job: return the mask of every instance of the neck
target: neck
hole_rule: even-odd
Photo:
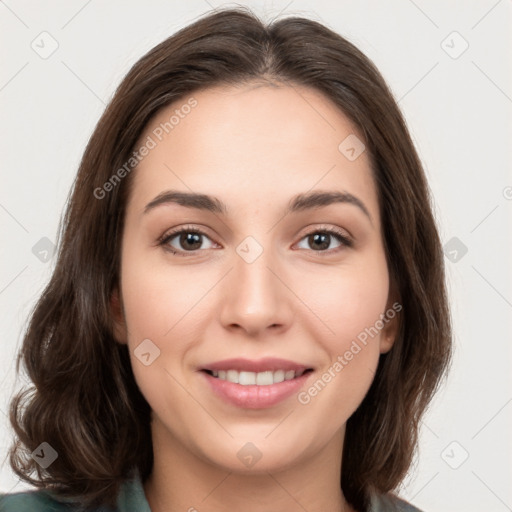
[[[343,495],[340,485],[341,471],[341,459],[344,431],[340,431],[320,450],[311,455],[306,455],[291,465],[278,468],[265,468],[257,464],[249,471],[242,472],[217,465],[201,454],[195,453],[172,435],[158,419],[152,421],[152,433],[154,452],[154,463],[152,472],[143,485],[146,497],[152,512],[165,512],[179,510],[190,512],[224,512],[241,509],[247,512],[259,512],[269,510],[276,512],[305,511],[312,512],[330,511],[353,512]]]

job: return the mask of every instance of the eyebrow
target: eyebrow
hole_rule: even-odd
[[[159,206],[170,204],[177,204],[189,208],[197,209],[223,215],[228,215],[228,207],[218,198],[204,194],[171,190],[168,190],[161,193],[145,206],[143,214],[145,214]],[[355,196],[347,192],[331,191],[315,191],[296,195],[289,202],[284,214],[299,212],[324,207],[338,203],[343,203],[353,205],[360,209],[368,218],[372,223],[372,218],[368,210],[362,201]]]

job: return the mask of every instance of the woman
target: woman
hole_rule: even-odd
[[[448,365],[451,351],[451,329],[444,279],[443,257],[424,172],[396,102],[373,64],[349,42],[317,22],[299,18],[283,19],[266,26],[246,9],[218,11],[190,25],[151,50],[127,74],[99,122],[86,148],[66,213],[56,269],[32,315],[20,356],[34,385],[11,401],[11,422],[17,436],[10,458],[14,472],[41,490],[0,497],[3,510],[116,510],[263,511],[362,511],[418,510],[392,493],[407,474],[416,447],[419,422]]]

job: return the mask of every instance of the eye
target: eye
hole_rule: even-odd
[[[343,248],[343,246],[348,247],[353,247],[353,241],[346,235],[342,232],[336,229],[330,228],[325,229],[321,228],[307,234],[302,240],[306,240],[306,244],[313,248],[314,252],[326,253],[330,254]],[[338,241],[339,245],[333,249],[327,250],[333,238]],[[310,247],[306,247],[307,250]]]
[[[210,240],[211,245],[205,249],[212,248],[213,244],[207,235],[200,229],[193,227],[186,227],[164,234],[163,236],[159,241],[159,245],[162,245],[166,251],[167,250],[176,255],[182,256],[186,256],[186,252],[192,253],[201,248],[203,242],[202,237]],[[177,247],[171,243],[176,238],[176,243],[182,247]]]
[[[204,231],[195,227],[183,227],[167,233],[166,233],[159,239],[158,243],[166,250],[177,256],[187,256],[187,253],[194,253],[201,249],[208,249],[212,248],[214,244]],[[353,247],[353,241],[349,237],[339,230],[332,228],[320,228],[305,235],[301,240],[306,240],[306,244],[310,244],[314,252],[331,254],[340,250],[344,247]],[[333,238],[338,242],[338,247],[329,249]],[[211,243],[206,247],[202,247],[205,238]],[[179,244],[177,248],[175,244]],[[310,250],[310,247],[305,248]]]

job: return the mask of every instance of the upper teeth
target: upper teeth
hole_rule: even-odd
[[[234,370],[220,371],[212,371],[214,377],[234,383],[242,385],[270,385],[292,379],[301,376],[304,372],[303,370],[296,372],[294,370],[284,371],[284,370],[256,372],[240,371]]]

